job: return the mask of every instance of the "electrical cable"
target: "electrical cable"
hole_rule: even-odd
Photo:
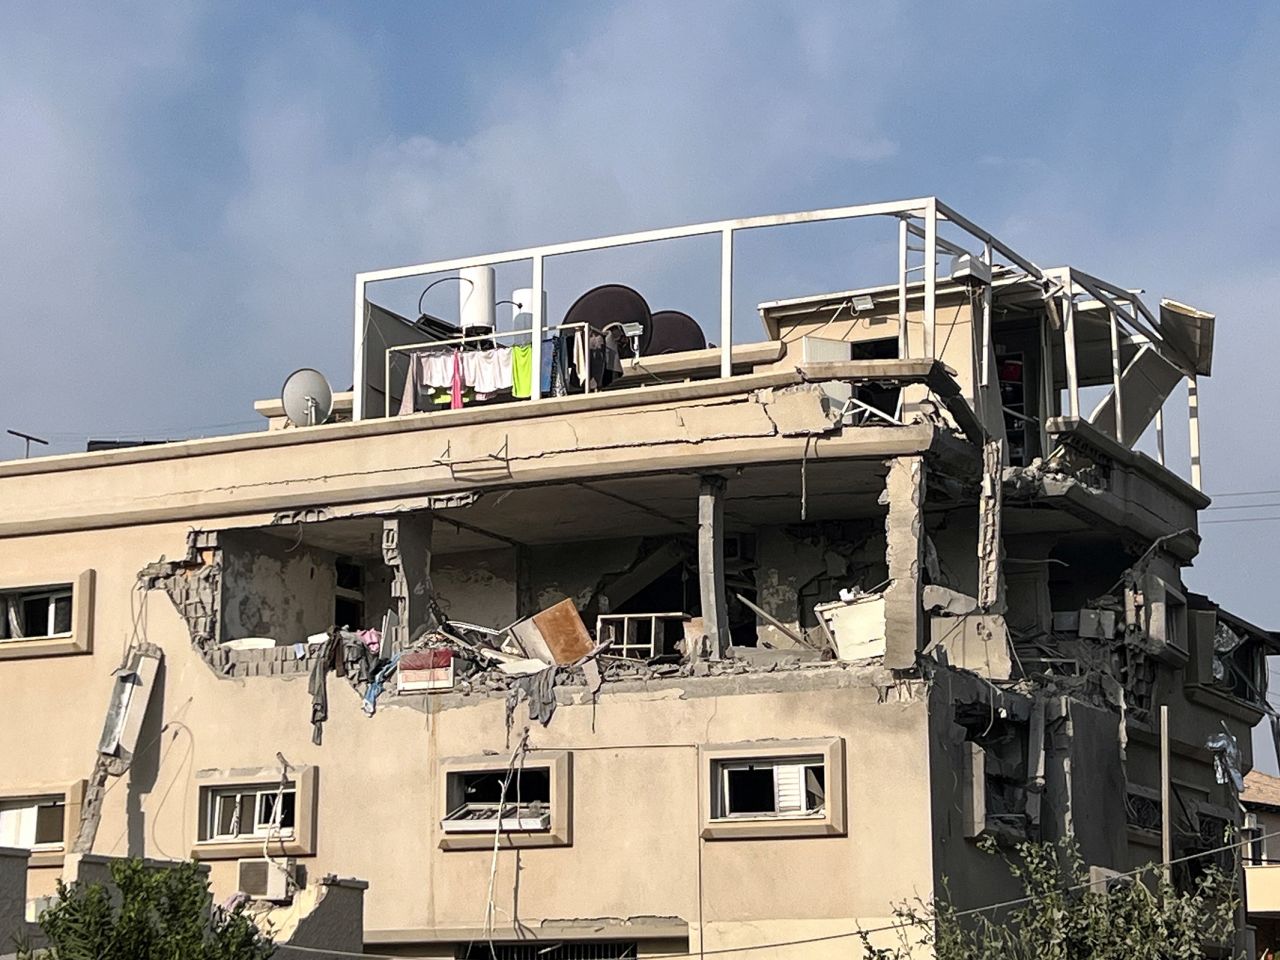
[[[424,315],[423,306],[423,302],[427,293],[435,286],[446,281],[458,281],[468,283],[474,291],[475,284],[471,279],[456,275],[439,278],[427,285],[420,295],[418,303],[418,312],[420,316]]]
[[[1213,519],[1213,518],[1200,521],[1201,525],[1210,524],[1220,524],[1249,523],[1275,521],[1280,521],[1280,516],[1265,516],[1261,517],[1241,518]]]

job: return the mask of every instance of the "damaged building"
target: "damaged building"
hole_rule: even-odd
[[[1198,553],[1201,492],[1196,382],[1211,372],[1214,316],[1068,267],[1042,268],[934,198],[662,230],[360,274],[355,284],[353,389],[327,397],[319,387],[256,404],[267,428],[257,433],[0,463],[0,676],[7,710],[0,792],[0,847],[27,849],[28,918],[78,857],[126,855],[202,861],[220,898],[241,892],[304,924],[321,877],[367,881],[358,941],[367,952],[415,957],[642,957],[648,955],[851,956],[859,928],[891,941],[894,905],[949,888],[958,908],[981,907],[1018,893],[1003,864],[977,843],[1074,838],[1100,877],[1171,857],[1187,884],[1238,835],[1240,778],[1251,766],[1250,730],[1263,716],[1272,634],[1187,588],[1183,575]],[[852,276],[844,289],[758,303],[764,339],[746,343],[733,305],[735,240],[749,231],[854,219],[879,225],[898,275]],[[563,257],[696,238],[720,239],[718,316],[655,309],[629,285],[556,290],[545,269]],[[1166,462],[1164,412],[1188,403],[1190,464]],[[439,284],[457,304],[428,313],[421,297]]]

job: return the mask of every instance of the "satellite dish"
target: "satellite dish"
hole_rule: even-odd
[[[632,288],[619,284],[605,284],[591,289],[579,297],[566,313],[562,323],[588,323],[593,329],[603,332],[606,328],[616,324],[624,327],[636,323],[641,329],[638,346],[638,353],[645,355],[652,332],[650,308],[642,295]]]
[[[675,310],[662,310],[653,313],[651,319],[652,332],[644,356],[700,350],[707,347],[705,335],[698,323],[686,313]]]
[[[325,423],[332,412],[333,401],[332,390],[326,378],[320,372],[310,368],[302,368],[292,372],[283,384],[281,396],[286,417],[295,426],[312,426]]]

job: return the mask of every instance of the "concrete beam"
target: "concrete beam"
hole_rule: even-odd
[[[699,496],[698,555],[702,616],[708,639],[710,659],[721,659],[726,653],[731,642],[728,624],[727,602],[724,575],[724,510],[725,480],[720,476],[709,475],[702,478]]]
[[[923,526],[923,505],[925,497],[924,461],[922,457],[911,456],[889,459],[885,488],[879,503],[889,506],[886,521],[886,557],[890,582],[885,591],[886,641],[885,666],[890,669],[905,670],[914,668],[924,632],[924,619],[922,611],[922,571],[924,564],[925,538]]]

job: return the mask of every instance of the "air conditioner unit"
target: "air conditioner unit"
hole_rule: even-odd
[[[238,878],[238,889],[252,898],[273,901],[285,901],[291,898],[289,879],[293,873],[295,864],[294,858],[272,861],[260,858],[237,860]]]
[[[992,280],[992,268],[981,259],[965,254],[953,258],[951,266],[951,279],[961,283],[976,285],[990,285]]]

